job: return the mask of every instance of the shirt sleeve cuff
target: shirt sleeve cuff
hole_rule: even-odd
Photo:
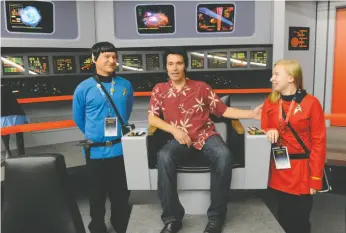
[[[310,179],[310,188],[314,189],[315,190],[321,190],[322,188],[322,179],[321,177],[317,177],[311,176]]]

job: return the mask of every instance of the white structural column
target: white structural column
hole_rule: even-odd
[[[284,59],[285,45],[285,11],[285,6],[286,4],[284,0],[280,0],[278,1],[274,1],[273,3],[274,7],[273,8],[273,34],[273,62],[274,64],[277,60]]]

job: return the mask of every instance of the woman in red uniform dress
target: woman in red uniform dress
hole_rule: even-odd
[[[312,208],[313,196],[316,192],[322,188],[322,183],[323,171],[326,155],[326,131],[324,113],[318,99],[303,90],[303,83],[302,70],[300,65],[297,61],[291,60],[281,60],[276,63],[273,70],[273,75],[271,79],[273,91],[265,101],[263,106],[261,123],[263,128],[266,132],[268,139],[272,144],[272,148],[283,151],[287,150],[290,165],[289,168],[283,168],[277,167],[272,155],[270,167],[269,186],[276,193],[278,208],[278,221],[287,233],[310,233],[310,213]],[[288,126],[288,122],[297,133],[310,153],[306,154],[302,146],[298,141]]]

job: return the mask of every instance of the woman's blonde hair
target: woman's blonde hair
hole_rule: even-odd
[[[302,70],[301,66],[299,62],[295,60],[280,60],[275,63],[274,67],[278,65],[282,65],[287,73],[294,78],[294,83],[297,89],[303,89],[303,79]],[[277,91],[273,91],[268,97],[270,102],[273,103],[277,102],[281,97],[280,93]]]

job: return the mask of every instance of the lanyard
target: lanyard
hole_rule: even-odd
[[[286,115],[286,119],[285,120],[284,125],[282,124],[283,116],[283,112],[282,99],[279,100],[279,138],[278,142],[280,145],[281,148],[282,146],[281,139],[282,139],[281,135],[283,134],[288,123],[294,106],[295,98],[296,97],[294,97],[291,102],[287,113]]]
[[[101,84],[97,83],[99,84],[96,85],[102,95],[105,99],[107,103],[108,107],[108,118],[111,114],[111,109],[112,107],[110,102],[109,101],[109,100],[104,92],[101,87]],[[112,97],[115,90],[114,87],[115,83],[116,82],[112,80],[111,84],[112,84],[111,88],[110,89],[110,94]]]

